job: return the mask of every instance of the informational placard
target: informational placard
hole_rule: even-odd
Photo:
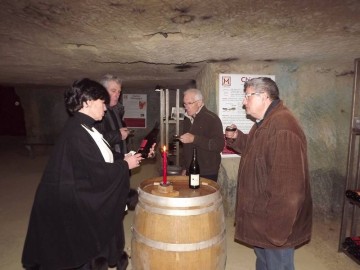
[[[138,128],[146,128],[147,126],[147,105],[148,107],[147,100],[147,95],[145,94],[123,94],[123,103],[125,111],[124,118],[124,122],[126,123],[127,127]]]
[[[249,80],[253,78],[262,77],[269,77],[275,81],[275,75],[266,75],[244,74],[219,74],[219,118],[221,119],[225,134],[225,128],[231,124],[235,124],[242,132],[247,133],[249,132],[254,123],[254,122],[247,117],[242,103],[245,96],[244,89],[244,83]],[[234,157],[238,155],[230,149],[225,146],[225,147],[222,153],[222,157]]]

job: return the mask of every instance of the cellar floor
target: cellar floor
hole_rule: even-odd
[[[0,259],[0,270],[21,270],[21,255],[29,217],[35,191],[48,157],[51,147],[37,146],[30,157],[21,141],[12,139],[0,143]],[[295,265],[297,270],[340,270],[344,269],[351,270],[359,269],[359,265],[342,253],[337,251],[340,226],[340,217],[336,221],[314,216],[313,235],[311,242],[296,250],[295,257]],[[255,256],[252,249],[234,242],[233,238],[234,232],[233,217],[226,217],[227,260],[226,270],[255,270]],[[154,161],[144,161],[141,167],[133,171],[131,185],[134,189],[145,179],[157,176],[158,172]],[[130,210],[124,219],[126,234],[126,250],[131,255],[131,229],[134,212]],[[132,270],[131,261],[128,270]]]

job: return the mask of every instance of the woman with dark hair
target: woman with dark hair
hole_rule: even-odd
[[[141,159],[140,154],[132,155],[126,155],[123,160],[114,160],[113,155],[107,143],[102,136],[94,127],[95,122],[102,119],[106,110],[105,102],[109,97],[107,91],[101,84],[86,78],[75,82],[71,88],[65,92],[65,102],[67,110],[73,115],[67,122],[55,145],[54,150],[49,160],[36,193],[30,219],[27,236],[25,242],[22,259],[23,266],[27,269],[53,270],[62,269],[79,269],[83,270],[96,269],[94,265],[96,258],[109,256],[118,227],[122,225],[123,215],[129,190],[129,170],[139,166]]]

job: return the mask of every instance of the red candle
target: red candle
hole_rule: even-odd
[[[166,146],[163,146],[163,184],[166,185],[167,183],[167,155]]]

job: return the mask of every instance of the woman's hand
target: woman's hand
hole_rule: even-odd
[[[140,153],[138,154],[130,155],[126,155],[124,156],[124,160],[128,163],[129,169],[132,169],[140,166],[141,160],[144,158],[142,158]]]
[[[155,149],[156,143],[154,143],[150,149],[148,156],[148,158],[154,158],[155,156]]]

